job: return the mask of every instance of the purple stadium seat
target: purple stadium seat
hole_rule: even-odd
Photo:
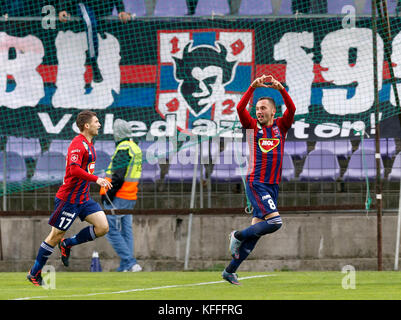
[[[395,140],[394,138],[381,138],[380,141],[380,153],[383,158],[391,158],[395,155],[396,151],[396,147]],[[358,145],[358,150],[364,148],[364,150],[369,150],[375,152],[376,148],[376,144],[375,139],[365,139]]]
[[[387,156],[388,158],[392,158],[396,153],[396,146],[395,139],[393,138],[387,138]]]
[[[397,154],[394,160],[391,171],[388,177],[389,180],[392,181],[400,181],[401,179],[401,152]]]
[[[305,141],[286,141],[284,147],[285,152],[287,153],[294,158],[303,159],[307,154],[308,153],[307,148],[307,142]]]
[[[235,140],[228,143],[225,148],[220,154],[221,155],[225,155],[227,159],[231,159],[232,156],[234,163],[241,165],[246,163],[246,162],[249,158],[250,152],[248,144],[245,142],[239,141],[235,141]]]
[[[146,11],[145,0],[124,0],[125,8],[126,12],[128,12],[137,16],[144,16],[146,15]]]
[[[347,181],[365,181],[366,175],[370,181],[376,179],[376,165],[375,152],[370,150],[364,150],[364,162],[362,155],[362,150],[358,149],[352,154],[348,164],[348,166],[342,180]],[[381,169],[381,177],[384,178],[384,168],[382,159],[380,157]]]
[[[191,183],[193,178],[194,166],[194,164],[189,164],[183,165],[179,163],[174,163],[169,165],[168,173],[165,175],[164,180],[167,182],[180,182]],[[197,173],[196,177],[198,182],[200,179],[200,164],[198,164],[197,167]],[[206,170],[203,170],[203,175],[205,171]],[[205,177],[202,178],[205,179]]]
[[[319,150],[324,149],[332,151],[336,156],[340,158],[347,159],[352,153],[352,145],[350,140],[348,139],[338,139],[340,140],[321,141],[317,141],[315,146],[315,150]]]
[[[204,140],[198,143],[192,141],[184,142],[176,154],[176,158],[174,160],[182,164],[186,164],[190,163],[194,164],[196,162],[195,160],[196,148],[198,148],[198,161],[197,163],[201,162],[203,164],[215,163],[220,153],[220,149],[219,142],[215,141],[211,139],[212,140]],[[200,160],[201,153],[202,151],[202,160]],[[209,153],[210,152],[211,157],[209,160]],[[199,148],[202,144],[202,150]]]
[[[101,150],[100,151],[96,151],[96,157],[97,155],[95,166],[95,170],[94,174],[101,177],[105,177],[106,173],[105,172],[109,165],[111,161],[111,159],[110,155],[105,152]]]
[[[282,0],[280,8],[278,13],[280,14],[278,15],[291,15],[293,14],[292,9],[292,0]]]
[[[226,15],[230,13],[229,5],[227,0],[199,0],[196,8],[195,15],[198,16],[223,15]]]
[[[51,141],[48,151],[51,152],[56,152],[61,153],[66,156],[68,152],[68,148],[71,142],[71,140],[61,140],[55,139]]]
[[[295,177],[295,168],[293,162],[293,161],[290,155],[286,153],[285,152],[283,157],[282,172],[282,180],[285,181],[290,181],[294,179]]]
[[[389,14],[393,14],[396,13],[397,1],[398,0],[387,0],[387,9]],[[371,8],[372,8],[371,4],[371,0],[367,0],[365,3],[364,9],[363,13],[366,14],[371,14]]]
[[[215,141],[212,139],[208,140],[206,140],[202,141],[202,164],[207,164],[212,163],[219,157],[220,151],[220,147],[219,142]],[[210,154],[210,159],[209,157]]]
[[[159,165],[158,163],[154,164],[150,164],[146,162],[143,162],[142,165],[142,169],[141,176],[140,180],[143,182],[155,182],[160,179],[161,170]]]
[[[273,13],[272,4],[271,5],[271,0],[242,0],[240,5],[239,12],[238,10],[239,15],[269,15]]]
[[[19,137],[9,136],[7,139],[6,147],[6,151],[9,152],[15,152],[25,158],[37,158],[41,153],[41,148],[40,143],[38,138],[31,138]]]
[[[240,167],[238,164],[236,164],[233,158],[228,160],[222,153],[220,156],[219,163],[214,165],[213,170],[210,177],[213,182],[218,182],[222,183],[227,182],[240,182],[246,177],[247,169],[245,165]]]
[[[158,0],[155,6],[154,15],[155,16],[182,16],[186,15],[188,11],[187,8],[186,0]]]
[[[149,147],[154,143],[154,141],[150,141],[142,140],[140,141],[139,141],[138,145],[142,152],[144,154]]]
[[[97,140],[94,145],[95,147],[95,152],[102,151],[106,153],[110,156],[111,156],[114,154],[116,147],[115,142],[112,140]]]
[[[301,181],[335,181],[339,178],[340,174],[340,167],[336,155],[332,152],[328,150],[322,149],[320,150],[314,150],[309,153],[306,157],[302,172],[301,172],[299,177]]]
[[[137,145],[142,149],[143,162],[147,162],[150,164],[162,163],[165,164],[169,158],[173,157],[176,151],[172,142],[165,140],[162,139],[154,141],[142,141]]]
[[[26,165],[24,160],[22,156],[15,152],[6,152],[6,182],[9,183],[22,182],[26,179],[27,173]],[[4,165],[3,160],[3,156],[4,158],[3,152],[0,152],[0,181],[4,181],[3,171]]]
[[[193,141],[189,141],[182,144],[181,148],[177,151],[176,155],[177,157],[175,160],[180,163],[184,165],[188,164],[192,164],[199,163],[200,161],[200,144]],[[202,155],[205,159],[205,155],[207,158],[207,154],[203,154],[209,151],[207,150],[203,150],[203,147],[202,149]],[[196,148],[198,153],[198,158],[194,157],[196,156]]]
[[[331,0],[327,1],[327,9],[329,14],[341,14],[342,12],[342,8],[347,5],[351,5],[355,7],[355,3],[354,0],[340,0],[330,1]]]
[[[31,179],[34,182],[40,182],[44,183],[49,182],[54,182],[63,180],[65,173],[65,164],[66,162],[65,155],[59,152],[46,152],[38,158],[34,175]]]
[[[145,1],[147,0],[124,0],[125,11],[136,16],[145,16],[146,14],[146,10]],[[118,15],[116,8],[114,8],[113,13],[113,15]]]

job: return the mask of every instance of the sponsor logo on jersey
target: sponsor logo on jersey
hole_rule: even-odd
[[[280,139],[276,138],[260,138],[258,141],[258,143],[259,147],[262,152],[267,153],[269,152],[278,146],[280,142]]]
[[[72,154],[70,160],[71,158],[71,162],[77,162],[79,157],[77,154]]]
[[[90,162],[87,167],[87,171],[91,174],[93,174],[95,169],[95,162]]]

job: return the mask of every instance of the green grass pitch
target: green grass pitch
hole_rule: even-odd
[[[84,272],[55,272],[55,289],[45,289],[41,287],[35,287],[27,281],[25,273],[0,273],[0,300],[18,299],[33,300],[94,300],[98,299],[103,300],[305,300],[401,300],[401,276],[399,272],[386,271],[380,272],[356,271],[355,278],[355,288],[344,289],[342,284],[345,275],[339,271],[317,272],[238,272],[241,286],[234,286],[222,280],[220,272],[149,272],[127,273],[105,272],[96,273]]]

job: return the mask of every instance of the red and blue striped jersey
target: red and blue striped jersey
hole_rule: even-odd
[[[63,183],[60,187],[56,195],[57,198],[70,203],[78,204],[82,204],[90,199],[89,192],[89,188],[90,182],[94,182],[97,180],[97,176],[93,175],[95,167],[96,156],[96,152],[93,144],[86,139],[84,135],[80,134],[74,138],[69,146],[66,158],[66,171]],[[80,168],[85,172],[77,172],[75,165]]]
[[[271,184],[279,184],[281,180],[283,156],[284,156],[284,146],[286,135],[294,120],[295,106],[292,100],[285,89],[280,91],[287,108],[282,117],[274,119],[272,126],[263,126],[255,119],[251,117],[246,107],[255,89],[250,87],[242,98],[237,107],[238,114],[242,125],[245,129],[253,129],[247,131],[250,150],[249,169],[248,167],[247,182],[257,182]]]

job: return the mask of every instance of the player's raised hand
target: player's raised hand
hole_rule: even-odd
[[[268,88],[272,88],[277,90],[281,90],[284,89],[283,85],[277,80],[272,76],[270,74],[268,77],[267,75],[268,81],[269,82],[273,83],[271,85],[267,85]]]
[[[102,187],[106,188],[107,189],[105,190],[113,188],[112,187],[112,186],[111,182],[106,179],[102,178],[98,178],[96,182],[96,183]]]
[[[270,76],[263,75],[262,76],[257,78],[253,81],[251,85],[253,88],[264,87],[269,87],[265,83],[269,77]]]

